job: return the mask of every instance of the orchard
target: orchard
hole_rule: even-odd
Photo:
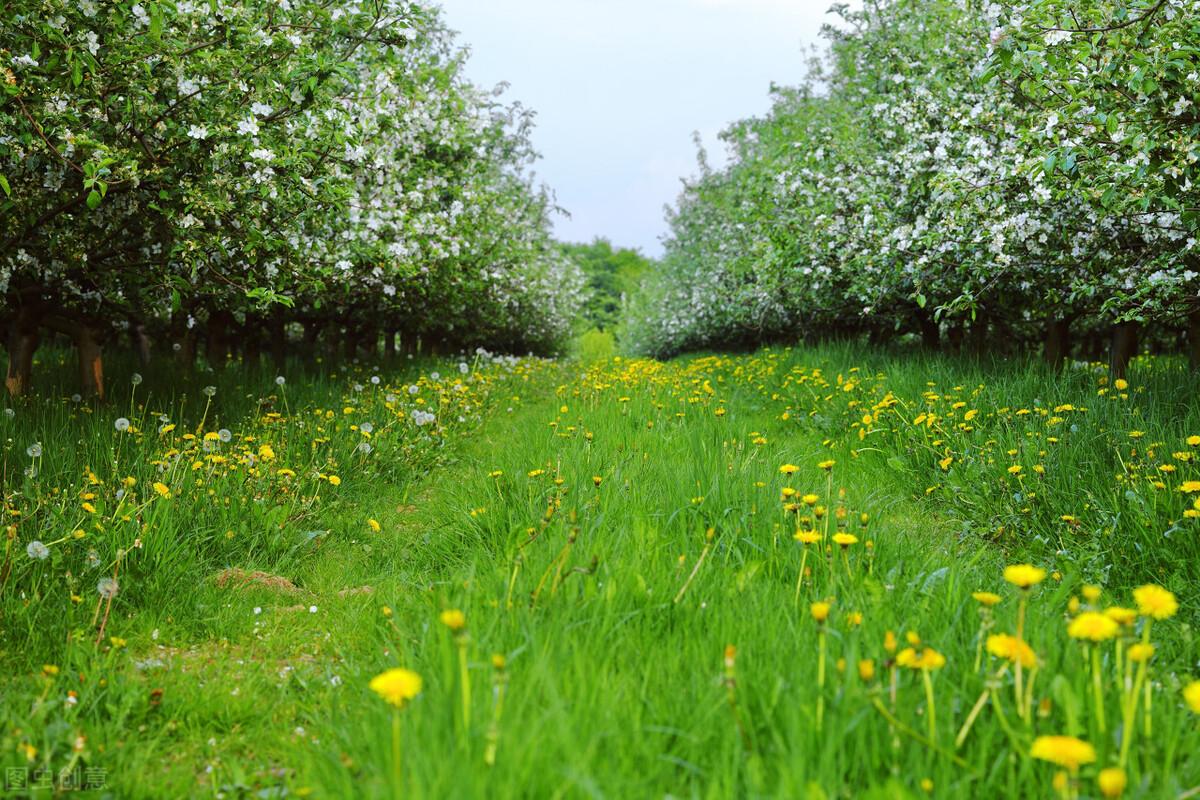
[[[666,215],[661,257],[606,236],[570,243],[558,195],[542,181],[533,110],[476,80],[470,45],[453,27],[471,4],[361,0],[0,0],[0,314],[7,354],[0,426],[0,797],[166,798],[992,798],[1200,798],[1200,10],[1198,0],[870,1],[837,4],[804,74],[778,73],[765,113],[727,124],[720,154],[704,150]],[[628,35],[662,9],[562,1],[547,18],[612,14]],[[605,137],[636,139],[643,122],[587,97],[617,127]],[[727,4],[695,2],[670,34],[678,39]],[[616,165],[581,145],[599,197]],[[509,60],[571,72],[516,41]],[[529,3],[503,4],[545,46]],[[587,26],[608,59],[623,44]],[[578,21],[560,37],[585,59]],[[643,176],[617,194],[628,207]]]

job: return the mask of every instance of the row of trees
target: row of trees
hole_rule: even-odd
[[[723,133],[731,158],[720,170],[702,165],[672,211],[663,268],[631,305],[625,338],[635,349],[660,354],[701,346],[833,333],[885,339],[910,331],[932,344],[991,346],[1040,340],[1050,361],[1099,347],[1112,330],[1113,367],[1122,372],[1141,335],[1167,346],[1187,336],[1194,356],[1200,356],[1200,202],[1200,4],[1193,0],[1053,0],[1016,4],[960,0],[867,0],[859,11],[835,5],[840,24],[826,28],[830,48],[801,86],[774,89],[770,114],[736,123]]]
[[[0,320],[8,327],[8,391],[27,392],[34,350],[47,331],[69,336],[77,346],[84,389],[103,394],[101,347],[126,338],[147,355],[151,344],[190,362],[201,343],[217,365],[236,349],[253,358],[268,349],[281,360],[290,340],[347,353],[412,346],[420,340],[451,348],[481,344],[513,350],[553,351],[569,333],[582,293],[583,277],[550,237],[551,196],[531,179],[530,112],[472,84],[463,76],[464,57],[436,9],[403,0],[333,3],[323,0],[12,0],[0,6]]]

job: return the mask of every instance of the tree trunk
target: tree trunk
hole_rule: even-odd
[[[1189,362],[1193,371],[1200,371],[1200,308],[1195,308],[1187,315],[1188,331],[1188,346]]]
[[[40,342],[38,327],[39,320],[37,310],[31,306],[22,306],[10,326],[8,345],[9,360],[5,383],[10,396],[17,397],[25,395],[29,390],[31,381],[33,358]]]
[[[357,360],[359,347],[359,333],[354,327],[347,325],[344,331],[343,338],[343,357],[347,363],[352,363]]]
[[[131,321],[130,326],[130,335],[140,362],[143,367],[148,367],[151,362],[151,343],[146,331],[145,325],[137,321]]]
[[[316,320],[310,320],[303,323],[303,340],[304,350],[308,355],[315,351],[322,329],[322,323]]]
[[[256,316],[248,314],[242,326],[241,341],[241,352],[243,364],[249,367],[257,367],[261,364],[262,346],[262,336],[263,320]]]
[[[234,321],[232,316],[228,311],[217,310],[210,313],[207,328],[206,357],[210,366],[216,369],[223,369],[228,359],[229,351],[229,339],[228,332],[230,324]]]
[[[963,324],[953,324],[948,327],[947,334],[948,345],[951,352],[960,353],[962,349],[965,338],[965,332]]]
[[[271,316],[269,326],[270,349],[272,362],[277,371],[282,372],[286,366],[287,348],[287,342],[285,320],[281,314],[276,313]],[[305,326],[305,352],[311,352],[312,346],[315,341],[315,332],[310,336],[310,326]]]
[[[930,314],[920,309],[917,314],[917,319],[919,326],[923,345],[929,349],[937,349],[940,344],[940,327]]]
[[[1138,341],[1139,325],[1136,321],[1120,322],[1113,329],[1110,352],[1110,377],[1113,380],[1126,378],[1129,362],[1138,352]]]
[[[105,391],[101,345],[93,328],[85,323],[78,326],[75,342],[78,356],[81,391],[84,396],[94,396],[103,402],[105,398]]]
[[[96,328],[86,321],[52,316],[43,320],[44,326],[52,330],[70,337],[75,344],[78,360],[78,370],[81,392],[84,396],[95,397],[102,401],[105,399],[101,338]]]
[[[1070,349],[1070,320],[1062,317],[1054,317],[1049,320],[1046,325],[1043,356],[1048,365],[1055,370],[1060,370],[1065,360],[1069,357]]]

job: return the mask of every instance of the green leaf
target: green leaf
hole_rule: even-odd
[[[7,179],[4,175],[0,175],[0,187],[4,192],[6,196],[11,197],[11,190],[10,185]]]
[[[88,208],[94,210],[99,206],[102,200],[101,194],[94,189],[88,194],[86,201]]]

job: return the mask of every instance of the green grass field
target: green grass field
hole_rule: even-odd
[[[41,395],[0,416],[7,543],[0,580],[1,765],[43,785],[88,779],[90,795],[120,797],[1020,797],[1188,797],[1200,795],[1200,674],[1195,625],[1200,607],[1200,385],[1180,362],[1138,361],[1125,386],[1082,364],[1056,375],[1029,364],[992,364],[836,347],[693,357],[665,363],[607,357],[600,341],[567,362],[477,359],[287,375],[240,367],[178,383],[167,369],[135,384],[127,367],[111,381],[128,387],[106,406],[64,398],[67,366],[43,363]],[[420,675],[421,691],[394,708],[368,684],[391,667]],[[1046,570],[1044,579],[1025,590],[1005,580],[1005,566],[1024,563]],[[53,797],[54,788],[18,789],[10,776],[9,794]]]

